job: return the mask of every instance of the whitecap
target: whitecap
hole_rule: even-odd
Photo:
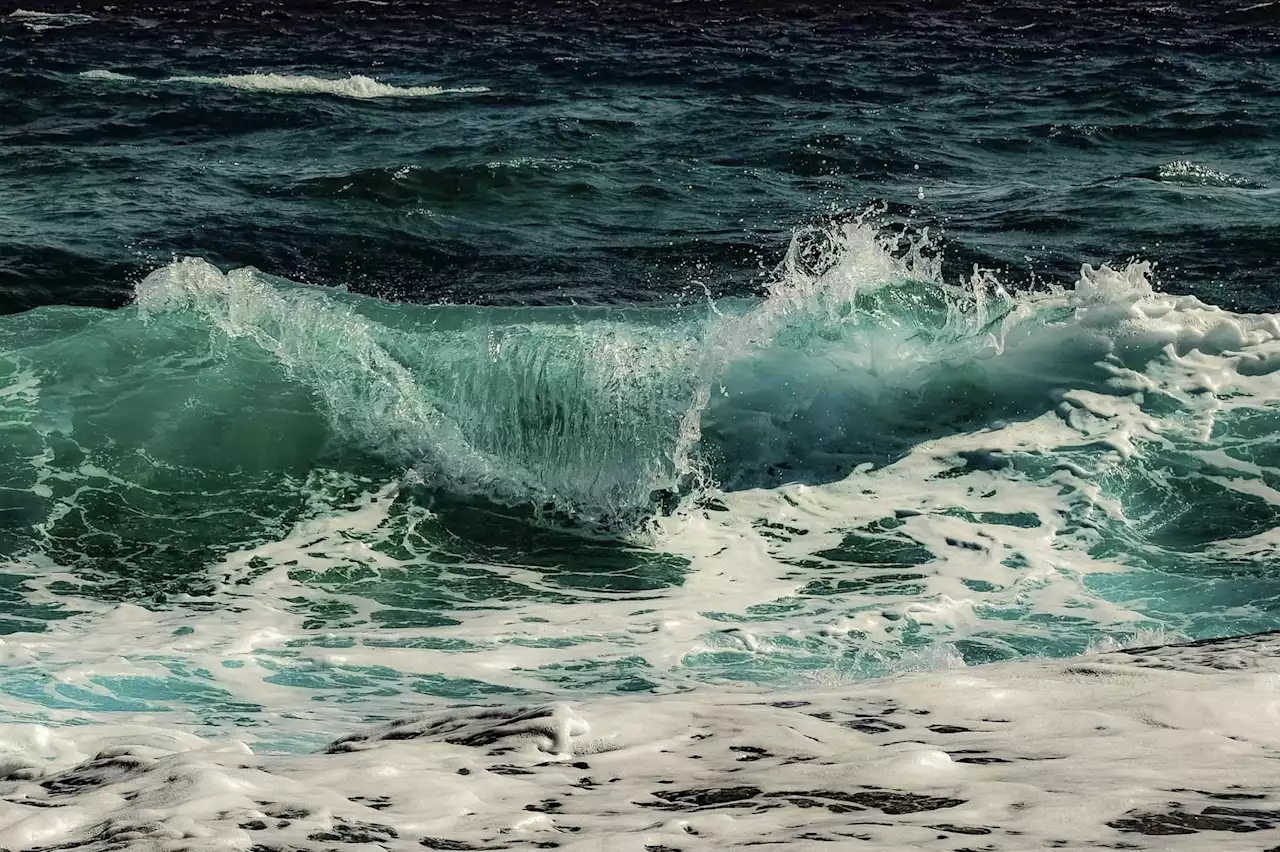
[[[79,76],[84,79],[97,80],[124,81],[132,81],[138,79],[132,76],[104,69],[95,69],[87,71],[81,72]]]
[[[1016,663],[917,675],[789,695],[719,690],[697,694],[595,699],[584,703],[436,709],[342,738],[323,753],[285,756],[257,753],[244,743],[205,740],[159,721],[48,727],[38,724],[8,726],[2,743],[8,770],[0,786],[8,807],[0,841],[9,848],[85,848],[103,838],[199,838],[206,848],[317,848],[315,842],[352,842],[387,850],[468,849],[573,843],[575,848],[744,849],[765,845],[815,851],[855,835],[876,849],[920,849],[942,838],[954,846],[973,836],[1017,839],[991,848],[1101,848],[1123,837],[1160,836],[1160,848],[1200,849],[1247,848],[1230,839],[1271,829],[1280,800],[1272,780],[1279,735],[1273,723],[1277,640],[1266,635],[1107,654],[1063,662]],[[1207,838],[1184,827],[1204,824],[1221,837]]]
[[[426,97],[454,93],[482,93],[490,90],[485,86],[451,88],[436,86],[395,86],[364,75],[355,75],[334,79],[303,75],[263,74],[244,74],[219,76],[195,75],[170,77],[167,82],[193,83],[222,86],[244,90],[281,93],[327,94],[360,99],[369,99],[395,97],[404,98]]]
[[[353,75],[343,78],[327,78],[305,75],[261,74],[243,74],[239,75],[184,75],[171,77],[159,82],[221,86],[240,90],[289,94],[324,94],[359,99],[430,97],[445,94],[474,94],[491,91],[488,87],[395,86],[364,75]],[[119,81],[132,81],[138,78],[107,70],[95,69],[83,72],[79,76],[85,79]]]
[[[90,23],[96,20],[93,16],[80,13],[63,13],[41,12],[22,9],[18,9],[8,15],[7,19],[16,23],[21,23],[30,30],[39,32],[50,29],[57,29]]]
[[[1263,185],[1243,177],[1214,169],[1188,160],[1178,160],[1159,166],[1155,172],[1155,179],[1162,182],[1190,186],[1249,188],[1262,188]]]

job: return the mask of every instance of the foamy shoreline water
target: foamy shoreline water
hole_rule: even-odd
[[[190,849],[233,848],[315,850],[335,848],[434,849],[535,848],[647,850],[747,849],[766,843],[814,851],[859,842],[884,850],[980,848],[991,850],[1130,848],[1193,850],[1260,849],[1280,838],[1280,790],[1272,767],[1280,748],[1280,635],[1265,635],[1127,650],[1056,662],[1017,662],[788,694],[737,694],[598,699],[571,706],[493,707],[432,712],[348,736],[322,754],[264,758],[233,742],[202,742],[187,734],[102,725],[57,729],[11,725],[0,728],[7,764],[0,785],[0,843],[13,849],[142,847],[177,842]]]

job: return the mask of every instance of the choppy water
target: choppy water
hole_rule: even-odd
[[[0,714],[11,761],[0,846],[98,849],[136,840],[285,848],[554,842],[585,847],[616,831],[636,848],[707,848],[762,839],[802,846],[859,834],[803,812],[921,814],[915,828],[872,833],[881,846],[943,846],[985,826],[1006,849],[1034,825],[1038,844],[1179,840],[1209,848],[1280,823],[1260,766],[1278,741],[1272,639],[1151,655],[1170,678],[1042,662],[1133,645],[1258,634],[1279,629],[1279,259],[1277,5],[1112,4],[826,7],[548,6],[516,13],[361,1],[301,13],[264,3],[19,9],[0,19]],[[467,747],[529,766],[606,747],[620,779],[705,792],[636,806],[711,810],[702,823],[613,824],[599,815],[641,795],[631,782],[578,822],[517,801],[547,778],[488,784],[534,770],[476,764]],[[221,805],[216,789],[252,789],[242,752],[300,754],[388,719],[461,706],[543,707],[387,736],[370,767],[342,756],[254,758],[278,777],[315,773],[350,806],[252,798]],[[1099,780],[1089,798],[1073,779],[1100,778],[1080,714],[1096,707],[1152,774]],[[729,775],[797,735],[824,744],[824,794],[782,780],[803,749],[748,784]],[[377,804],[355,775],[446,771],[446,810],[425,817],[409,785]],[[649,757],[644,727],[682,756],[704,735],[743,740],[702,771]],[[912,747],[863,779],[857,744],[896,731]],[[1065,761],[1059,774],[993,769],[1036,743]],[[761,795],[790,803],[801,816],[737,820]],[[1196,714],[1172,707],[1198,688],[1240,707]],[[1044,829],[1067,790],[1080,831]],[[918,731],[882,715],[943,713],[955,718]],[[1218,813],[1232,783],[1252,797],[1250,814]],[[1031,783],[1048,797],[1027,804],[991,785]],[[1005,717],[1015,733],[946,746]],[[182,804],[154,782],[168,770],[187,780]],[[929,800],[867,798],[868,782]],[[69,769],[108,744],[129,754]],[[1208,802],[1167,805],[1175,790],[1198,789]],[[56,819],[33,799],[68,794]],[[136,798],[135,822],[103,815]],[[850,700],[877,705],[840,720]],[[588,701],[595,717],[556,704]]]

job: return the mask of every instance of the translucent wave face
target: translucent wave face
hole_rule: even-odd
[[[159,323],[195,321],[234,341],[253,341],[317,397],[330,427],[345,440],[399,463],[415,464],[426,483],[507,503],[545,506],[592,524],[633,523],[653,510],[653,494],[698,485],[730,489],[792,481],[814,484],[842,479],[859,463],[886,464],[925,441],[1052,412],[1068,390],[1126,398],[1143,389],[1144,369],[1168,347],[1214,354],[1268,341],[1275,325],[1269,317],[1235,318],[1189,300],[1154,296],[1143,263],[1118,271],[1085,269],[1075,291],[1044,291],[1013,297],[988,275],[977,275],[963,287],[943,283],[922,242],[899,256],[867,226],[855,224],[800,235],[763,303],[713,306],[711,313],[515,311],[402,307],[300,287],[244,269],[225,275],[203,261],[185,260],[151,275],[138,289],[138,309]]]
[[[1073,287],[1013,293],[984,273],[961,285],[940,280],[928,241],[896,244],[857,224],[800,234],[765,299],[676,312],[404,307],[184,260],[142,282],[135,307],[121,311],[43,310],[0,320],[0,438],[6,445],[1,538],[13,583],[3,708],[11,717],[79,722],[109,711],[252,731],[265,748],[305,748],[369,718],[405,712],[423,701],[527,700],[574,692],[680,691],[733,683],[774,688],[1031,655],[1062,655],[1148,636],[1199,636],[1277,627],[1280,587],[1269,567],[1274,522],[1276,317],[1235,314],[1151,289],[1147,265],[1084,270]]]
[[[316,396],[330,428],[344,441],[414,469],[425,483],[461,496],[478,495],[503,503],[550,507],[575,518],[607,525],[647,513],[653,491],[674,490],[689,469],[683,432],[695,426],[704,381],[697,373],[697,325],[672,317],[603,318],[543,311],[509,312],[451,308],[396,310],[366,299],[338,300],[323,292],[268,279],[249,269],[224,275],[202,261],[184,261],[151,276],[139,286],[138,305],[143,315],[167,322],[173,314],[209,323],[221,336],[254,342]]]

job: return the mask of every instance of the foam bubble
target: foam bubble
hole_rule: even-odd
[[[133,81],[137,79],[136,77],[104,69],[95,69],[81,72],[79,76],[85,79],[98,80],[123,81]]]

